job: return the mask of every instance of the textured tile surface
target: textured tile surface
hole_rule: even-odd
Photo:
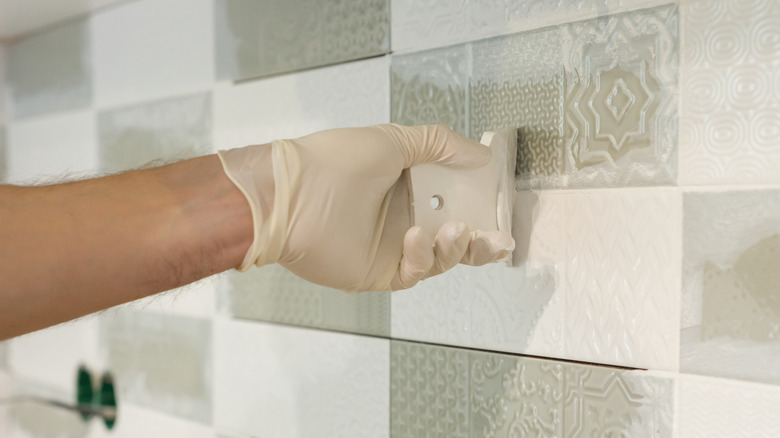
[[[24,39],[10,46],[8,52],[8,78],[14,116],[18,118],[43,113],[84,107],[90,105],[92,97],[90,41],[90,33],[86,20],[78,20]]]
[[[125,400],[152,409],[211,425],[212,410],[212,324],[208,319],[169,315],[120,309],[102,314],[100,318],[100,348],[107,367],[115,375],[118,400]]]
[[[142,105],[105,111],[98,114],[98,129],[100,166],[102,170],[112,172],[142,167],[149,164],[160,164],[206,154],[211,152],[211,133],[212,123],[210,94],[200,94],[147,103]]]
[[[266,0],[259,2],[218,0],[216,4],[217,70],[219,78],[236,80],[271,75],[358,59],[389,52],[389,0],[301,0],[292,2],[285,0]]]
[[[780,308],[778,294],[780,265],[776,255],[780,250],[780,191],[776,190],[686,193],[684,200],[684,275],[682,301],[682,330],[681,370],[694,373],[780,383],[780,372],[772,364],[780,359]]]
[[[468,352],[456,349],[393,341],[391,349],[391,425],[393,436],[417,437],[590,436],[670,436],[672,428],[673,385],[670,379],[644,372],[623,370],[480,352]]]
[[[745,2],[717,0],[683,2],[683,32],[684,32],[682,88],[679,183],[685,185],[737,183],[779,183],[780,149],[777,138],[780,131],[780,45],[778,38],[778,21],[780,17],[780,4],[771,0]]]
[[[215,343],[215,425],[220,432],[240,436],[304,437],[312,436],[327,437],[358,436],[389,437],[389,340],[360,336],[236,321],[217,321]]]
[[[157,98],[204,91],[210,88],[214,76],[213,29],[213,10],[210,0],[140,0],[125,3],[98,13],[91,19],[95,101],[102,108]]]
[[[269,265],[243,273],[235,272],[229,273],[228,306],[231,314],[236,317],[357,333],[369,334],[388,337],[390,333],[390,292],[371,292],[351,294],[310,283],[294,275],[279,265]]]

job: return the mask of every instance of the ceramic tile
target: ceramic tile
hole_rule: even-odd
[[[383,57],[282,76],[238,84],[223,84],[214,91],[214,134],[216,148],[223,149],[268,142],[275,139],[299,137],[319,130],[342,127],[364,126],[389,122],[389,57]]]
[[[684,185],[764,183],[778,183],[780,178],[776,170],[780,164],[780,149],[777,145],[777,135],[780,131],[780,47],[777,37],[778,21],[780,17],[780,4],[771,0],[744,2],[738,1],[710,0],[682,2],[683,24],[681,118],[679,184]]]
[[[776,294],[779,268],[775,254],[780,248],[780,190],[760,190],[755,191],[707,192],[688,192],[684,198],[684,226],[683,269],[681,370],[694,373],[780,383],[780,372],[770,364],[780,359],[780,314]]]
[[[211,152],[211,141],[212,123],[210,94],[200,94],[147,103],[141,105],[100,112],[98,116],[98,129],[100,166],[102,170],[112,172],[165,163],[206,154]]]
[[[97,151],[94,113],[90,111],[61,113],[19,120],[10,125],[7,131],[7,168],[6,177],[9,182],[24,183],[46,183],[59,182],[64,178],[80,177],[94,173],[97,168]]]
[[[243,273],[235,272],[229,273],[228,306],[231,314],[236,317],[310,327],[389,337],[390,325],[390,292],[371,292],[351,294],[310,283],[294,275],[279,265],[269,265]]]
[[[108,368],[115,375],[118,400],[125,400],[152,409],[206,424],[211,424],[212,412],[212,324],[208,319],[169,315],[121,309],[104,313],[100,317],[100,349]]]
[[[780,418],[777,414],[777,407],[780,403],[780,389],[776,386],[764,385],[721,379],[681,375],[680,379],[678,425],[678,436],[696,438],[748,436],[765,437],[780,435]]]
[[[316,436],[320,437],[356,436],[389,437],[389,340],[315,330],[269,325],[261,323],[217,320],[215,349],[215,425],[220,432],[228,435],[285,437]]]
[[[8,51],[5,44],[0,43],[0,125],[4,125],[8,117],[8,86],[7,81],[8,59]]]
[[[14,117],[19,118],[49,112],[60,111],[85,107],[91,103],[92,96],[90,40],[90,32],[85,20],[77,20],[21,40],[9,46],[8,53],[8,84]]]
[[[468,0],[391,0],[392,48],[394,52],[432,47],[442,46],[467,40],[469,36],[465,31],[468,23]]]
[[[213,13],[211,0],[138,0],[96,13],[91,20],[95,101],[101,108],[165,97],[205,91],[210,88],[214,78],[213,25]]]
[[[572,195],[567,203],[564,245],[565,256],[566,348],[563,357],[585,361],[652,369],[677,370],[680,304],[682,199],[678,189],[637,189],[583,191]]]
[[[403,56],[394,56],[391,69],[391,121],[404,125],[443,124],[464,135],[467,135],[466,116],[466,88],[468,83],[467,46],[462,45],[453,47]]]
[[[88,438],[135,438],[141,436],[151,438],[186,437],[197,438],[215,438],[215,433],[212,427],[175,417],[156,410],[130,403],[125,403],[121,404],[118,413],[118,419],[114,429],[108,431],[101,425],[96,424],[91,431]]]
[[[4,127],[0,127],[0,183],[5,182],[8,171],[8,159],[6,134],[6,130]]]
[[[7,369],[8,363],[8,348],[9,341],[2,341],[0,344],[0,372]]]
[[[217,74],[219,78],[237,80],[272,75],[380,55],[389,52],[389,0],[365,0],[353,1],[331,0],[301,0],[293,2],[282,0],[265,0],[261,2],[217,0],[216,5],[216,44],[218,55]]]

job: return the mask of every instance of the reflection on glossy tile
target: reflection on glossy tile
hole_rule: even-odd
[[[351,294],[310,283],[294,275],[279,265],[269,265],[243,273],[233,272],[229,274],[228,305],[233,316],[258,320],[334,330],[383,336],[389,336],[390,328],[390,292],[371,292]]]
[[[215,342],[215,426],[220,432],[237,436],[288,437],[357,437],[362,436],[382,438],[389,436],[389,405],[390,341],[386,339],[250,322],[217,320]]]
[[[153,161],[160,164],[171,161],[189,158],[211,152],[211,98],[208,93],[191,96],[175,98],[132,107],[116,109],[99,113],[98,118],[99,151],[100,167],[106,171],[117,171],[143,167]]]
[[[211,424],[212,388],[212,324],[208,319],[186,317],[120,309],[102,314],[100,318],[100,346],[108,368],[114,373],[117,383],[118,398],[206,424]]]
[[[85,20],[77,20],[44,32],[36,34],[11,45],[8,51],[8,75],[13,113],[18,118],[48,112],[84,107],[89,105],[92,97],[91,76],[91,59],[89,45],[89,30]]]
[[[684,32],[680,148],[680,184],[757,183],[780,183],[780,149],[777,145],[780,121],[780,47],[777,43],[778,21],[780,17],[780,4],[772,0],[744,2],[737,0],[705,0],[682,2]]]
[[[641,371],[630,371],[482,352],[468,352],[456,349],[393,341],[391,349],[391,426],[395,436],[465,436],[478,437],[535,436],[670,436],[672,427],[673,384],[672,380]]]
[[[683,371],[776,383],[780,383],[780,371],[771,364],[780,359],[780,308],[777,295],[780,267],[777,256],[780,249],[780,190],[714,193],[689,193],[685,194],[684,249],[684,266],[681,367]]]
[[[351,1],[327,0],[265,0],[261,2],[218,0],[216,4],[216,27],[217,73],[220,78],[237,80],[272,75],[379,55],[389,51],[389,9],[388,0],[363,0]]]
[[[431,124],[443,124],[466,136],[466,87],[468,82],[467,47],[461,46],[408,55],[393,57],[391,76],[391,122],[406,125]]]

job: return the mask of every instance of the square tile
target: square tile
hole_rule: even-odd
[[[347,293],[308,282],[294,275],[279,265],[267,265],[244,273],[234,272],[228,273],[227,305],[231,314],[236,317],[310,327],[388,337],[390,333],[390,292]]]
[[[391,0],[392,49],[395,53],[411,50],[418,50],[430,47],[445,46],[451,44],[468,40],[470,35],[466,31],[468,20],[468,0],[430,0],[426,1],[412,0]]]
[[[265,0],[261,2],[218,0],[215,5],[216,25],[217,74],[220,79],[238,80],[273,75],[380,55],[389,52],[390,35],[389,10],[389,0],[359,0],[347,2],[336,0],[302,0],[294,2],[283,0]]]
[[[90,30],[86,20],[80,19],[33,35],[10,45],[8,49],[8,83],[13,113],[16,118],[20,118],[38,114],[86,107],[92,102],[92,80],[90,42]]]
[[[466,116],[466,90],[468,82],[468,53],[466,45],[452,47],[402,56],[393,56],[391,71],[391,122],[405,125],[442,124],[464,135],[467,135]]]
[[[775,383],[780,383],[780,372],[771,364],[780,359],[780,308],[777,295],[780,268],[775,253],[780,250],[780,190],[757,190],[722,192],[687,192],[684,198],[684,226],[683,269],[681,370],[686,372]]]
[[[293,328],[250,322],[217,320],[215,339],[215,425],[220,432],[228,435],[285,437],[316,436],[327,437],[354,436],[389,437],[389,406],[390,340],[298,328]]]
[[[780,127],[780,50],[776,35],[780,18],[780,4],[771,0],[744,2],[720,0],[682,2],[684,43],[681,53],[682,63],[681,116],[679,181],[680,185],[779,183],[780,179],[777,170],[780,165],[780,151],[777,140]]]
[[[98,128],[100,168],[105,171],[114,172],[143,167],[152,164],[163,164],[210,153],[212,137],[211,95],[207,93],[158,101],[130,107],[100,112],[98,116]]]
[[[100,349],[107,368],[115,375],[117,398],[152,409],[206,424],[212,424],[212,325],[209,319],[167,315],[157,313],[120,309],[100,314]]]
[[[91,19],[95,101],[102,108],[176,95],[206,91],[210,88],[214,78],[213,23],[213,12],[211,0],[138,0],[97,12]]]

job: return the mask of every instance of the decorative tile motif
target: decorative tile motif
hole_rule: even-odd
[[[466,89],[468,81],[468,68],[467,47],[461,46],[408,55],[393,57],[391,72],[391,121],[402,125],[443,124],[466,136]]]
[[[780,268],[775,254],[780,250],[780,191],[774,190],[750,191],[686,193],[684,200],[684,237],[681,370],[688,372],[776,383],[780,382],[780,372],[770,364],[780,359],[780,307],[777,302],[778,272]]]
[[[13,114],[17,118],[25,117],[43,113],[86,107],[90,104],[92,97],[90,38],[89,29],[85,20],[78,20],[32,36],[11,45],[8,51],[8,77]]]
[[[154,162],[158,164],[189,158],[211,152],[211,98],[209,93],[160,101],[132,107],[101,112],[98,116],[98,127],[100,167],[106,171],[118,171],[142,167]]]
[[[771,0],[744,2],[736,0],[686,1],[682,7],[684,37],[682,87],[679,184],[684,185],[711,184],[776,183],[780,181],[777,170],[780,165],[780,148],[776,145],[780,126],[780,46],[778,42],[778,21],[780,17],[780,5]]]
[[[372,292],[351,294],[310,283],[294,275],[279,265],[269,265],[242,273],[235,272],[228,274],[230,285],[228,296],[230,312],[236,317],[311,327],[382,336],[389,336],[390,328],[390,292]]]
[[[217,71],[220,78],[237,80],[283,73],[379,55],[389,52],[389,0],[300,0],[291,2],[286,0],[265,0],[261,2],[220,0],[216,4],[216,25],[218,62]]]
[[[211,425],[212,405],[212,327],[211,320],[120,309],[100,315],[100,347],[107,367],[116,376],[118,399]]]

